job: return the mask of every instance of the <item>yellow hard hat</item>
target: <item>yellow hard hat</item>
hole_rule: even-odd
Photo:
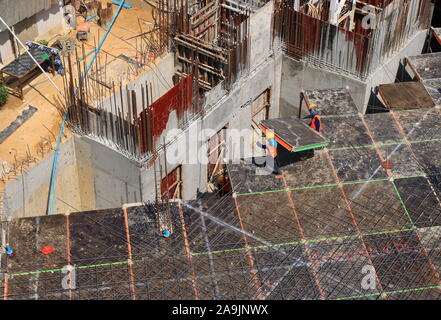
[[[309,107],[309,109],[311,109],[315,107],[317,107],[317,105],[315,104],[310,104]]]
[[[266,137],[269,139],[274,138],[274,132],[268,130],[267,132],[266,130]]]

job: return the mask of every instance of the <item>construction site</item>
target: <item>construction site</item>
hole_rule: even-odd
[[[0,300],[441,300],[441,1],[413,0],[73,0],[69,1],[39,0],[26,5],[23,0],[0,0],[0,58]]]

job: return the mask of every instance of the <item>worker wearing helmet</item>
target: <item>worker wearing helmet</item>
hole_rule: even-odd
[[[281,172],[278,165],[277,158],[277,148],[278,144],[272,131],[268,130],[267,132],[266,130],[266,140],[267,138],[266,147],[267,159],[266,163],[268,167],[272,169],[272,173],[277,174],[281,174]]]
[[[309,105],[309,110],[311,118],[310,127],[315,130],[319,132],[323,130],[322,124],[320,116],[321,113],[316,104],[313,104]]]

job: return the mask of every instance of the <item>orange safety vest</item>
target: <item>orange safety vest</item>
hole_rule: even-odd
[[[267,143],[266,146],[267,151],[270,156],[271,154],[271,157],[276,158],[277,156],[277,143],[275,147],[271,146],[270,143]]]
[[[322,129],[322,124],[321,119],[319,115],[315,115],[312,119],[310,124],[311,128],[318,131],[322,131],[323,127]],[[315,123],[316,121],[314,120],[318,119],[319,121],[319,128],[316,128],[316,124]]]

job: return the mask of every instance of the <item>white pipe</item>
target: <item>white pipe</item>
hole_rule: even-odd
[[[38,67],[48,79],[50,82],[56,89],[65,100],[67,100],[62,92],[47,74],[44,70],[36,60],[30,53],[26,47],[21,41],[15,34],[1,16],[0,15],[0,20],[6,27],[9,31],[20,44],[28,54]]]

